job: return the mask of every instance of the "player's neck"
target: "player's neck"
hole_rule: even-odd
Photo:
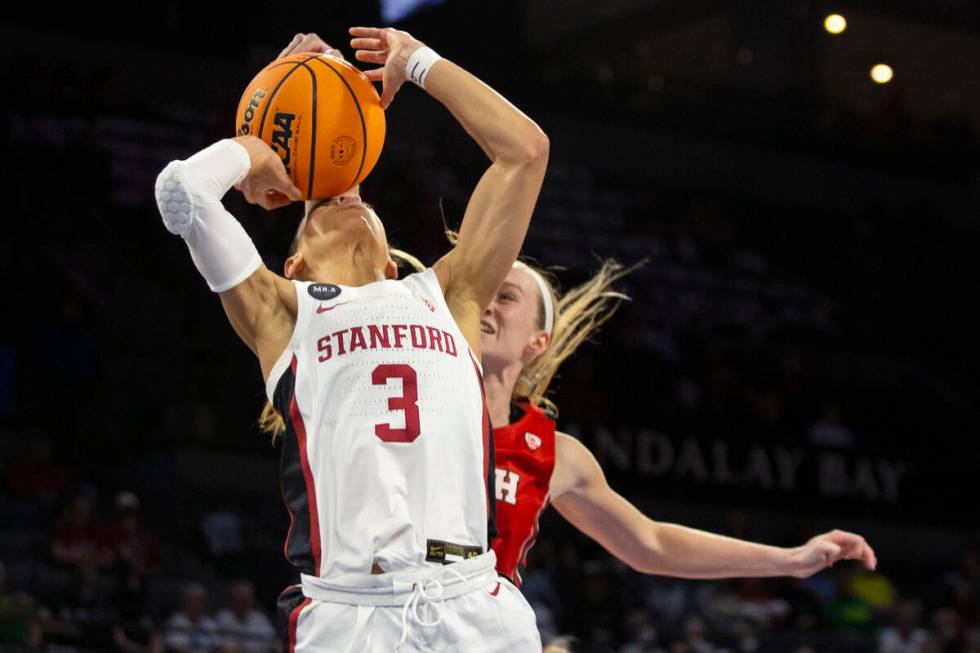
[[[384,272],[376,267],[370,257],[362,253],[361,248],[352,248],[349,252],[344,252],[330,260],[324,262],[318,276],[322,276],[324,282],[353,287],[361,286],[385,279]]]
[[[493,364],[485,364],[484,371],[484,385],[488,410],[492,425],[496,428],[508,425],[510,421],[510,406],[514,388],[522,370],[522,364],[518,361],[513,364],[500,368],[494,369]]]

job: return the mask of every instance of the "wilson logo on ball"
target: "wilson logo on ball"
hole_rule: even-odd
[[[274,124],[276,128],[272,134],[272,148],[276,150],[282,160],[288,174],[290,174],[290,162],[292,157],[291,142],[293,133],[292,124],[296,117],[293,113],[276,112],[274,119]]]
[[[253,95],[248,105],[245,110],[244,119],[237,133],[242,136],[250,134],[251,130],[250,124],[254,116],[255,111],[261,103],[261,99],[266,95],[266,91],[258,88]]]

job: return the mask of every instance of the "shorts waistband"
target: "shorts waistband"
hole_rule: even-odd
[[[307,598],[336,603],[371,606],[403,606],[412,596],[418,586],[439,585],[441,599],[452,598],[483,588],[495,580],[497,576],[495,569],[496,559],[495,553],[491,550],[484,554],[456,563],[374,575],[349,575],[323,579],[301,573],[301,582],[303,593]]]

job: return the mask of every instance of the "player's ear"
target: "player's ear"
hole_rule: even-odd
[[[385,269],[385,278],[389,279],[398,280],[398,268],[396,263],[389,257],[386,264]]]
[[[550,343],[550,334],[542,330],[536,331],[525,348],[525,356],[528,356],[528,362],[536,358],[546,351]]]
[[[306,268],[305,258],[304,260],[302,253],[297,252],[287,259],[284,264],[284,276],[288,279],[296,279]]]

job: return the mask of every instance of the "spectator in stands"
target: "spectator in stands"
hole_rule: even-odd
[[[551,641],[558,636],[553,613],[544,603],[531,603],[535,616],[535,620],[537,628],[543,642]]]
[[[560,617],[561,605],[561,599],[555,585],[554,562],[554,547],[551,540],[545,540],[532,549],[528,555],[528,564],[523,584],[521,588],[523,594],[539,616],[539,631],[541,627],[541,614],[550,624]]]
[[[168,651],[172,653],[209,653],[218,649],[221,643],[214,620],[206,614],[206,608],[208,596],[204,587],[193,583],[185,586],[182,596],[182,608],[168,619],[165,629],[164,640]]]
[[[693,653],[715,653],[719,651],[718,647],[707,639],[706,634],[706,626],[704,620],[697,616],[692,616],[687,619],[685,625],[686,643],[689,650]]]
[[[578,547],[571,541],[566,541],[561,544],[553,577],[556,590],[561,602],[557,607],[552,606],[556,615],[560,615],[562,622],[574,628],[581,623],[582,611],[582,600],[584,593],[584,580]]]
[[[737,626],[735,632],[735,650],[741,653],[753,653],[759,650],[760,646],[759,634],[761,629],[753,622],[747,620],[743,620]]]
[[[844,413],[840,406],[834,404],[827,407],[819,419],[810,426],[809,433],[809,442],[814,445],[844,449],[853,449],[857,443],[854,433],[844,424]]]
[[[117,653],[164,653],[163,638],[152,621],[145,613],[145,589],[143,577],[132,570],[125,572],[118,582],[115,605],[118,616],[113,627],[112,638]]]
[[[929,637],[928,632],[919,626],[921,618],[921,606],[918,601],[902,600],[896,604],[894,611],[894,625],[882,629],[878,635],[878,653],[923,653],[923,648]]]
[[[90,565],[100,568],[110,565],[115,557],[107,540],[105,528],[94,519],[92,500],[83,494],[78,494],[69,505],[56,528],[52,545],[52,554],[55,561],[63,564],[75,566]]]
[[[803,579],[792,578],[786,580],[784,588],[781,593],[788,601],[790,608],[790,612],[788,616],[788,626],[794,630],[803,631],[812,631],[818,628],[822,622],[822,606],[818,597],[806,584]]]
[[[878,613],[888,612],[894,607],[897,591],[893,583],[881,573],[875,570],[855,569],[850,582],[854,595],[865,600]]]
[[[98,568],[91,559],[82,559],[74,568],[71,582],[67,592],[61,597],[56,614],[59,622],[69,625],[71,633],[67,639],[79,647],[103,651],[111,645],[111,625],[115,620],[115,611],[112,602],[112,594],[109,580],[101,575]]]
[[[238,653],[270,653],[275,650],[277,640],[271,623],[266,615],[255,609],[255,588],[251,582],[244,580],[238,580],[231,587],[231,607],[218,613],[215,620],[220,635],[226,650]]]
[[[770,582],[761,578],[742,578],[735,582],[736,587],[735,594],[736,598],[735,613],[739,618],[753,622],[767,630],[780,625],[784,622],[790,610],[788,603],[780,597],[774,596],[769,589]]]
[[[657,645],[658,634],[651,620],[650,616],[646,611],[639,609],[633,609],[627,617],[627,643],[620,647],[617,653],[663,653]]]
[[[830,604],[827,609],[828,622],[836,629],[861,634],[870,634],[874,629],[875,615],[873,607],[868,601],[854,593],[852,582],[854,574],[854,569],[846,565],[840,565],[835,570],[838,576],[838,595]]]
[[[923,643],[921,651],[923,653],[943,653],[943,649],[938,639],[931,636]]]
[[[571,638],[565,637],[559,637],[549,642],[543,649],[543,653],[571,653],[573,650],[573,642]]]
[[[619,618],[625,613],[622,602],[624,597],[613,580],[606,562],[588,561],[583,566],[583,580],[581,602],[581,611],[579,621],[573,628],[593,646],[618,641],[619,629]]]
[[[6,568],[0,561],[0,650],[5,650],[5,645],[15,645],[28,646],[34,649],[40,646],[42,636],[40,627],[33,614],[33,598],[23,593],[15,593],[8,590]]]
[[[204,536],[209,554],[216,559],[224,557],[235,557],[242,553],[243,545],[241,517],[233,511],[222,509],[209,512],[203,515],[200,522],[202,532]]]
[[[966,552],[963,557],[961,567],[961,574],[973,588],[974,595],[980,595],[980,545],[975,545]]]
[[[132,492],[125,491],[119,493],[116,498],[117,517],[109,536],[111,546],[118,561],[125,567],[142,576],[154,571],[158,564],[160,555],[159,542],[156,536],[144,528],[141,523],[139,510],[140,504],[138,497]]]
[[[45,434],[35,434],[31,436],[29,448],[26,453],[12,462],[7,469],[7,482],[12,493],[21,500],[40,503],[48,509],[59,500],[68,487],[68,474],[66,469],[52,461],[52,449],[50,440]]]
[[[963,631],[961,622],[958,615],[954,609],[944,607],[937,610],[932,617],[932,627],[941,650],[945,652],[957,651],[962,648],[962,641]]]

